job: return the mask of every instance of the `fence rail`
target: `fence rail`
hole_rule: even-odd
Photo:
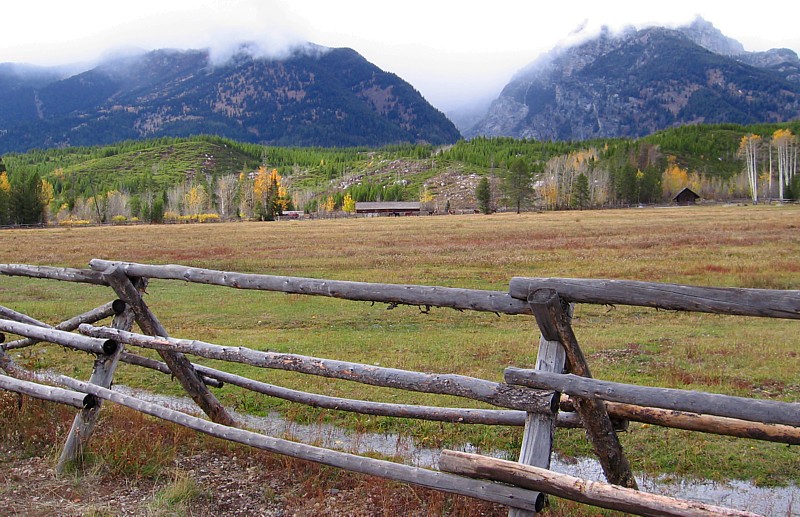
[[[21,337],[0,347],[0,388],[80,408],[59,464],[81,458],[103,399],[209,434],[270,451],[507,505],[512,515],[528,515],[543,508],[547,493],[594,505],[648,515],[753,515],[746,512],[637,492],[630,465],[615,434],[631,420],[684,429],[800,445],[800,405],[681,390],[624,385],[594,379],[571,328],[569,303],[585,303],[646,306],[662,309],[795,319],[800,318],[800,292],[718,288],[605,280],[512,278],[507,292],[427,286],[353,282],[229,272],[176,265],[151,265],[94,259],[89,270],[0,263],[0,275],[85,283],[112,288],[118,299],[53,326],[0,305],[0,331]],[[504,384],[455,374],[423,373],[344,361],[218,345],[203,341],[171,338],[141,297],[149,279],[177,280],[212,285],[374,302],[534,316],[542,335],[536,370],[507,367]],[[454,422],[525,426],[520,463],[507,463],[443,450],[440,470],[423,469],[305,445],[239,429],[231,416],[208,389],[226,384],[308,405],[369,414]],[[288,389],[190,362],[185,355],[215,359],[406,390],[462,397],[497,406],[503,409],[470,409],[381,403],[338,398]],[[174,375],[212,421],[188,415],[108,390],[118,362]],[[566,480],[581,490],[565,490],[560,475],[548,471],[554,427],[584,427],[609,481],[624,488],[578,480]],[[38,342],[50,342],[98,355],[90,382],[28,370],[17,365],[7,351],[34,345]],[[164,362],[124,350],[125,346],[157,350]],[[94,325],[113,315],[112,326]],[[134,319],[142,333],[131,332]]]

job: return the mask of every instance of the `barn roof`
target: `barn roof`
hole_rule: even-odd
[[[368,210],[385,210],[408,211],[419,211],[421,208],[421,202],[356,202],[356,211]]]
[[[673,198],[673,200],[676,200],[680,198],[684,198],[688,196],[693,198],[696,199],[700,197],[700,196],[693,191],[687,187],[686,187],[679,191]]]

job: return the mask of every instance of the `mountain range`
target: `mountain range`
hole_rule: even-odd
[[[257,46],[244,44],[225,62],[215,61],[208,50],[160,50],[107,60],[82,73],[8,63],[0,65],[0,153],[41,148],[102,145],[124,140],[211,134],[243,142],[283,146],[375,146],[404,143],[451,144],[463,136],[503,136],[555,141],[644,136],[665,128],[704,123],[750,124],[800,119],[800,58],[789,48],[747,53],[739,42],[724,35],[710,23],[700,18],[680,28],[651,27],[614,34],[607,30],[581,43],[561,46],[545,54],[517,73],[488,108],[444,116],[404,80],[375,66],[354,50],[305,44],[282,58],[260,56]]]
[[[308,44],[283,58],[261,57],[245,44],[234,56],[223,63],[215,63],[207,50],[159,50],[131,57],[109,59],[93,69],[77,74],[64,76],[62,70],[9,64],[0,65],[0,153],[40,148],[101,145],[123,140],[199,134],[212,134],[246,142],[274,145],[311,146],[376,146],[407,142],[440,145],[454,142],[461,136],[450,120],[432,106],[412,86],[394,74],[383,71],[349,48],[331,49]]]
[[[465,136],[505,136],[543,140],[581,140],[610,137],[640,137],[664,128],[703,123],[731,123],[746,124],[792,120],[800,117],[800,58],[790,49],[775,49],[764,52],[746,52],[740,43],[725,36],[710,23],[698,17],[691,25],[674,29],[659,27],[627,30],[618,35],[605,30],[598,36],[576,45],[557,48],[539,58],[515,75],[493,102],[485,116],[471,128],[461,127]]]

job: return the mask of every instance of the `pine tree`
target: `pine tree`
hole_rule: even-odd
[[[572,194],[572,206],[581,209],[588,207],[590,202],[590,194],[588,178],[585,174],[581,173],[576,178]]]
[[[46,222],[45,208],[43,190],[43,184],[40,175],[36,172],[31,173],[15,175],[12,179],[11,184],[11,202],[12,214],[11,219],[17,224],[40,224]]]
[[[519,215],[522,209],[530,200],[534,192],[532,184],[533,175],[526,162],[521,158],[516,158],[511,163],[508,169],[503,176],[503,188],[505,193]]]
[[[479,182],[476,188],[475,194],[478,202],[479,209],[483,214],[487,214],[491,213],[491,193],[490,184],[488,178],[484,176]]]

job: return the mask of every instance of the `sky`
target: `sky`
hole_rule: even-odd
[[[666,2],[631,1],[549,0],[545,3],[537,0],[407,0],[390,2],[379,0],[83,0],[68,2],[57,0],[25,0],[3,3],[0,31],[0,62],[19,62],[46,66],[80,63],[87,69],[101,58],[138,49],[179,48],[210,48],[222,60],[239,41],[254,41],[267,55],[282,56],[293,45],[308,41],[327,47],[352,47],[375,65],[408,81],[439,109],[446,112],[477,101],[495,98],[513,74],[555,46],[597,33],[603,25],[616,31],[629,26],[640,28],[652,25],[679,26],[700,15],[728,36],[740,41],[749,52],[785,47],[800,53],[800,2],[777,0],[764,7],[742,2],[708,2],[677,0]]]

